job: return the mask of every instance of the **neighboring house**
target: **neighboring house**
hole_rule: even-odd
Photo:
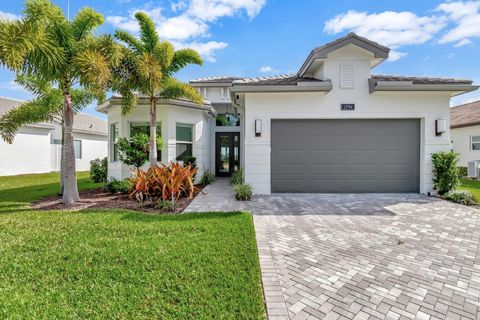
[[[164,101],[159,104],[158,123],[165,143],[161,157],[162,162],[181,160],[184,155],[198,156],[200,170],[207,169],[219,176],[229,175],[240,167],[245,169],[245,181],[253,186],[255,192],[259,194],[290,192],[432,192],[431,152],[451,149],[449,123],[449,97],[478,89],[469,80],[373,75],[370,70],[388,58],[389,49],[377,43],[351,33],[344,37],[313,50],[295,75],[253,78],[217,77],[192,80],[190,84],[198,88],[208,102],[200,107],[184,101]],[[115,142],[119,136],[128,136],[137,130],[147,131],[149,115],[148,100],[141,99],[135,113],[121,116],[119,97],[115,96],[97,108],[108,115],[110,152],[109,174],[111,178],[124,178],[130,175],[130,169],[119,163]]]
[[[459,166],[467,167],[468,162],[474,160],[480,160],[480,100],[474,102],[461,105],[450,108],[450,119],[451,137],[454,151],[460,154]]]
[[[62,130],[60,121],[51,121],[53,122],[34,124],[22,127],[16,135],[13,144],[8,144],[0,138],[0,176],[33,173],[42,173],[60,170],[60,156],[62,136]],[[103,158],[107,156],[107,126],[106,121],[100,119],[86,114],[77,114],[75,117],[73,130],[76,159],[76,167],[77,171],[82,171],[89,170],[90,164],[90,160],[97,158]],[[0,117],[7,112],[12,109],[20,107],[23,101],[0,97]]]

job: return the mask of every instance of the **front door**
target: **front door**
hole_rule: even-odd
[[[216,176],[229,176],[240,168],[240,132],[216,132]]]

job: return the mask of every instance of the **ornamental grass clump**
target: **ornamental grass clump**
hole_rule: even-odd
[[[465,205],[475,205],[479,202],[478,201],[474,195],[470,192],[465,190],[454,190],[450,191],[444,195],[444,199],[457,203]]]

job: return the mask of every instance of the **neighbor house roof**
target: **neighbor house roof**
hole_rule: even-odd
[[[249,85],[296,85],[302,82],[315,82],[313,83],[321,82],[325,82],[325,81],[313,78],[307,77],[301,77],[297,75],[287,74],[282,75],[262,77],[241,78],[232,82],[234,86]]]
[[[11,110],[20,107],[25,101],[4,97],[0,97],[0,117],[2,116]],[[26,125],[32,127],[41,127],[48,128],[52,129],[53,127],[50,123],[44,122],[39,123]]]
[[[458,128],[476,125],[480,125],[480,100],[477,101],[457,106],[450,108],[450,128]]]
[[[231,84],[233,81],[242,79],[241,77],[229,76],[218,76],[214,77],[211,77],[197,78],[190,81],[190,84],[203,83],[218,83]]]
[[[406,81],[411,82],[414,84],[472,84],[472,80],[458,79],[448,78],[426,77],[405,76],[385,75],[371,75],[371,79],[376,82],[381,81]]]
[[[80,113],[75,115],[73,128],[74,132],[77,132],[93,134],[107,135],[107,125],[106,121],[96,117],[89,115]],[[25,101],[2,97],[0,97],[0,116],[4,115],[4,114],[13,109],[19,108]],[[54,129],[52,123],[48,122],[40,122],[42,123],[31,124],[27,126],[44,127]]]

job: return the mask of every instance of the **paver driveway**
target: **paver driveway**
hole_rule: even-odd
[[[263,283],[269,319],[480,319],[480,211],[421,195],[365,194],[348,195],[278,195],[257,197],[253,202],[245,203],[223,200],[224,210],[244,209],[253,211],[261,262]],[[196,199],[192,204],[192,211],[201,209],[202,205],[218,210],[219,200],[208,202],[229,188],[218,185],[206,190],[208,194]]]

